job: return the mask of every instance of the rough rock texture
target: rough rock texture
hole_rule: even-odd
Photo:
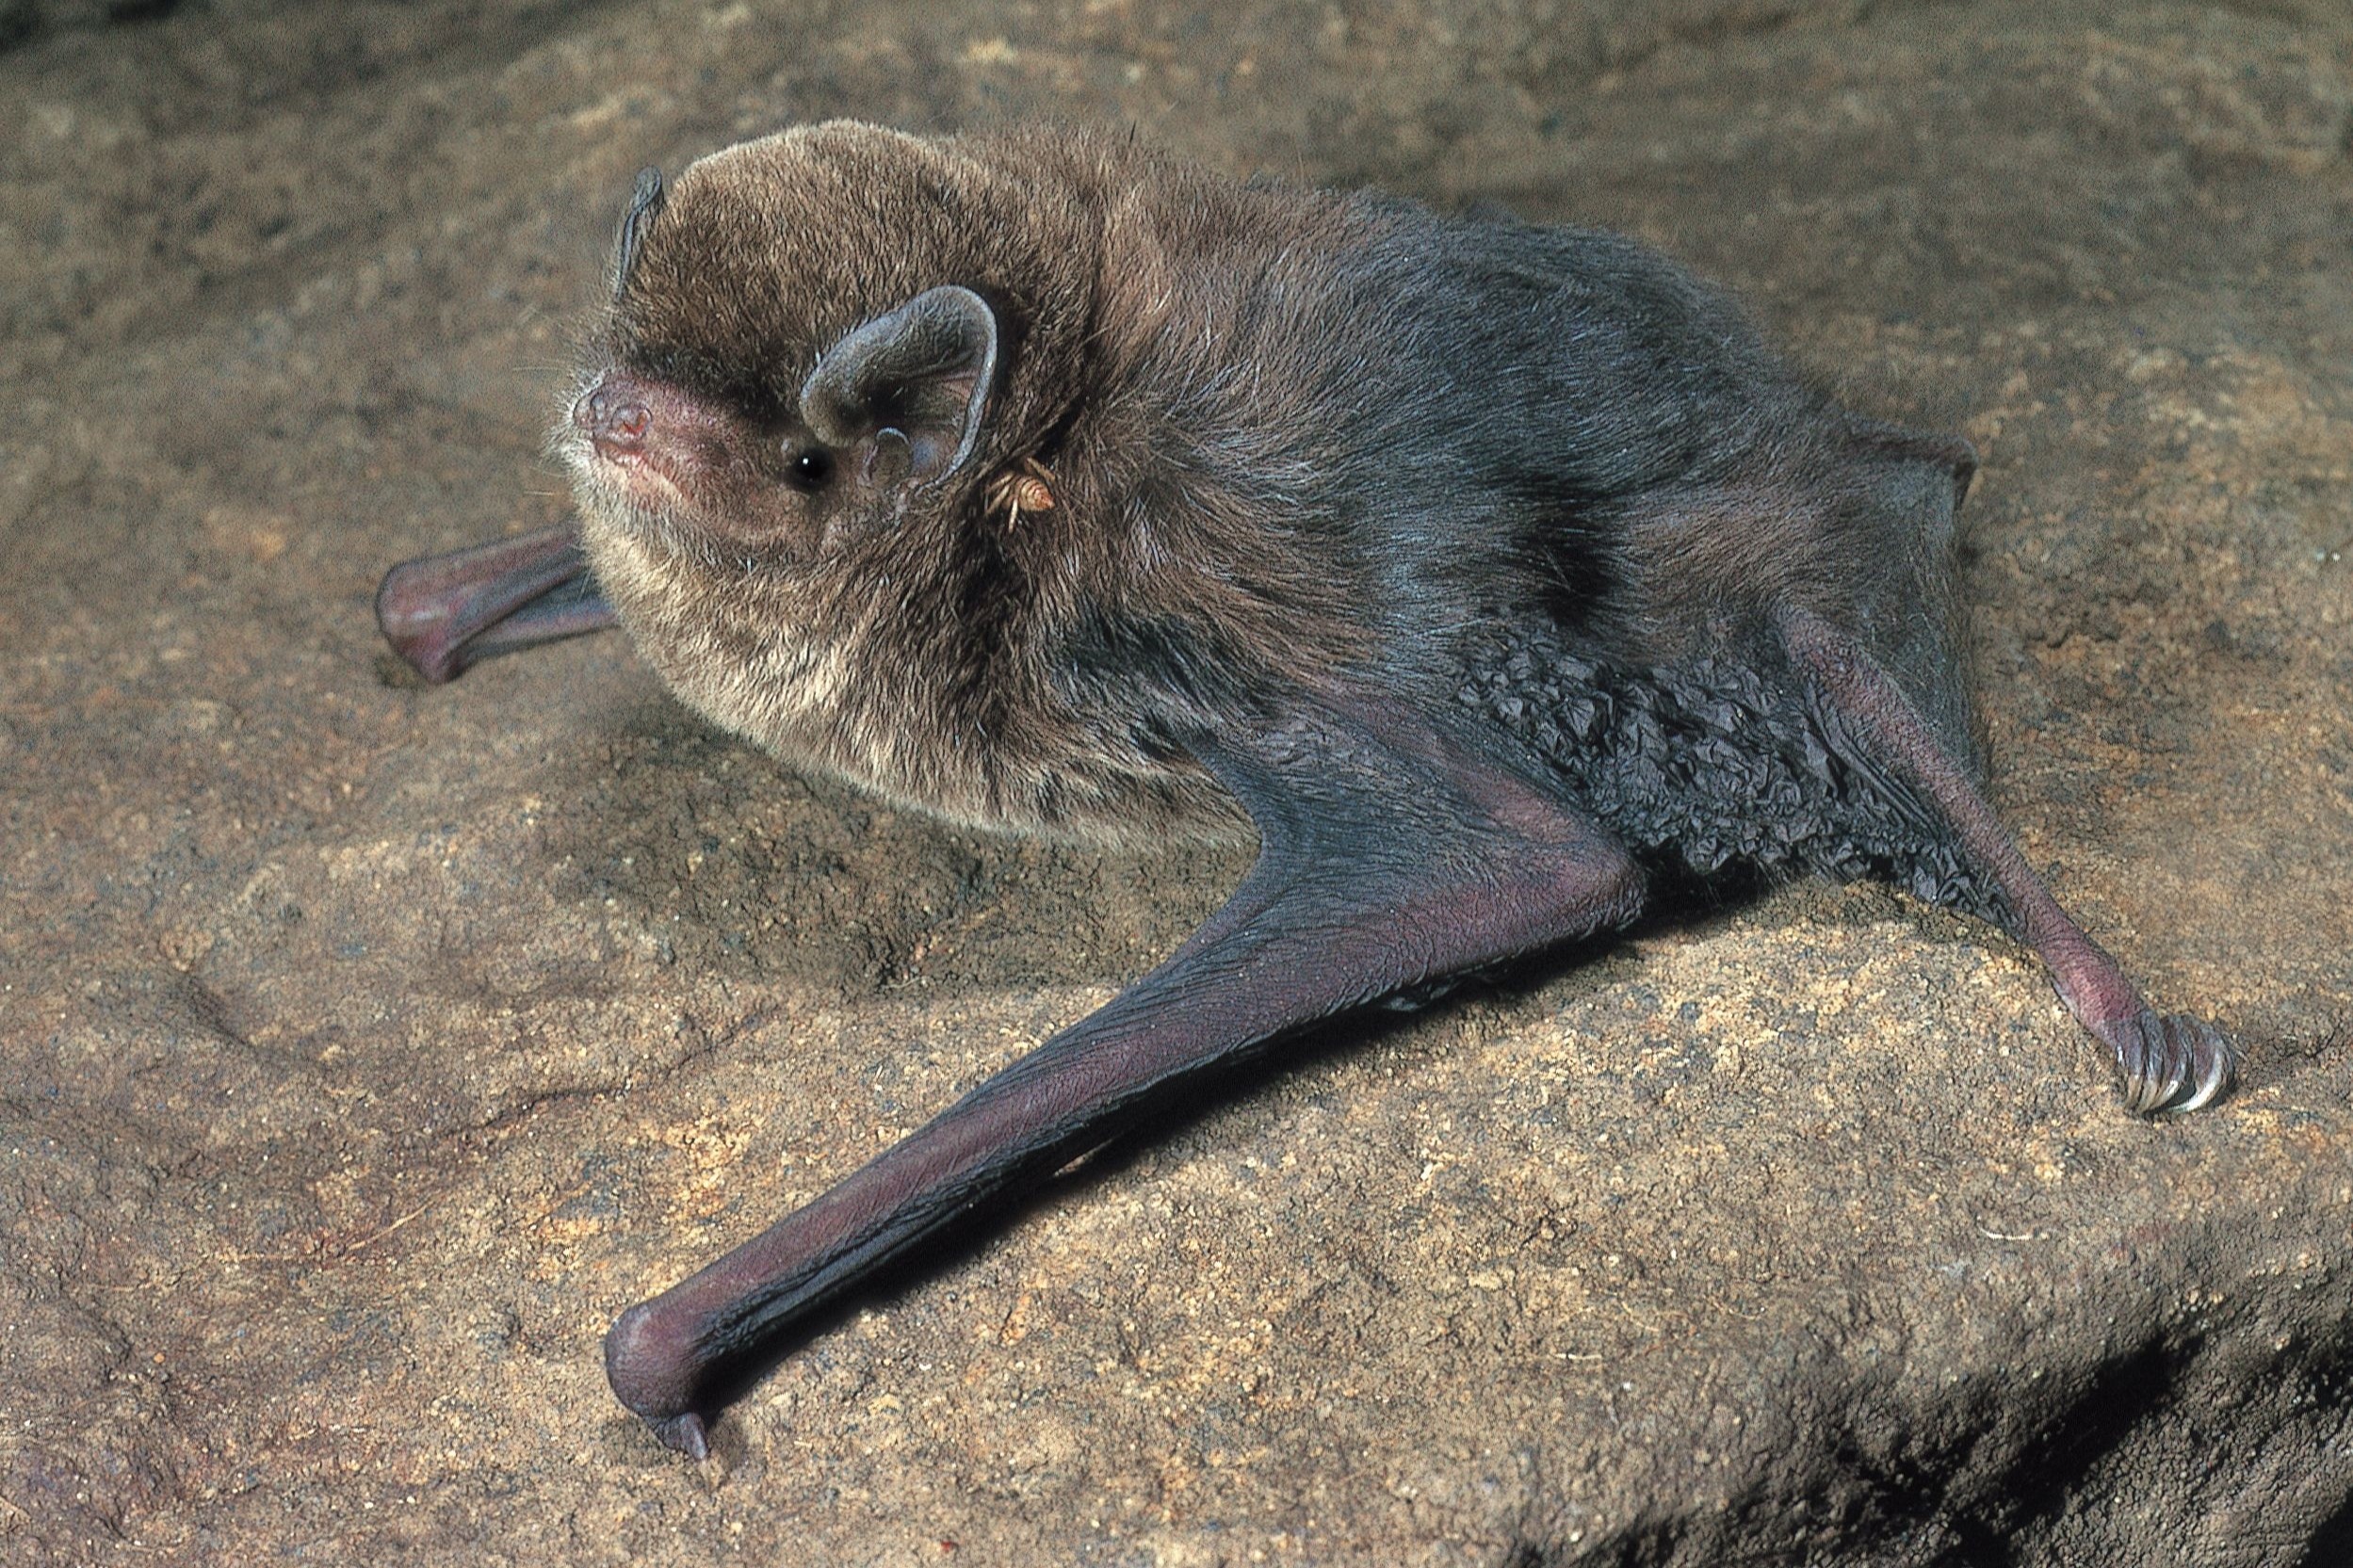
[[[0,1556],[13,1562],[843,1563],[2333,1563],[2353,1560],[2353,24],[2338,8],[1712,0],[1166,7],[1137,1],[574,6],[188,4],[10,6],[0,63]],[[560,486],[535,448],[629,175],[788,120],[846,113],[926,127],[1037,113],[1129,123],[1206,160],[1621,225],[1745,290],[1780,336],[1864,406],[1981,443],[1968,583],[1996,794],[2034,856],[2166,1005],[2211,1011],[2250,1045],[2239,1097],[2187,1122],[2137,1124],[2026,957],[1985,929],[1873,890],[1805,887],[1371,1026],[1071,1175],[1012,1225],[837,1319],[754,1389],[701,1468],[662,1452],[607,1398],[595,1350],[609,1315],[799,1202],[1174,944],[1240,871],[1234,856],[1106,857],[965,837],[794,778],[691,722],[613,638],[491,666],[443,692],[394,679],[366,612],[385,563],[558,517]]]

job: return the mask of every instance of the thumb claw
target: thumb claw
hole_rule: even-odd
[[[666,1447],[698,1461],[708,1460],[709,1450],[706,1425],[699,1414],[690,1413],[660,1418],[644,1417],[646,1426]]]

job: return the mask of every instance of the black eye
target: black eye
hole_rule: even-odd
[[[833,473],[832,455],[823,447],[806,447],[788,453],[787,467],[790,482],[803,490],[814,490],[823,485]]]

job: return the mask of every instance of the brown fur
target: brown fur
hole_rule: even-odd
[[[1194,768],[1142,753],[1129,714],[1082,710],[1057,684],[1058,651],[1083,612],[1194,622],[1247,664],[1315,674],[1367,652],[1350,607],[1357,588],[1265,525],[1264,476],[1313,462],[1314,413],[1232,376],[1233,297],[1219,285],[1235,266],[1290,268],[1306,295],[1310,253],[1346,225],[1335,202],[1254,192],[1176,167],[1124,142],[1040,133],[936,143],[854,124],[789,131],[700,161],[678,179],[582,376],[582,391],[613,365],[648,367],[714,409],[745,397],[785,408],[821,350],[860,323],[942,281],[965,283],[989,299],[1010,330],[1008,360],[975,461],[892,530],[819,546],[772,526],[758,540],[729,535],[747,509],[720,485],[660,500],[614,483],[576,429],[557,433],[578,477],[586,537],[600,580],[641,645],[682,695],[720,723],[905,802],[969,822],[1116,835],[1231,817]],[[976,527],[995,481],[1044,458],[1057,475],[1050,509],[1026,510],[1013,531]],[[1172,450],[1205,447],[1210,461],[1170,469]]]
[[[1530,614],[1530,538],[1596,531],[1579,616],[1623,656],[1680,659],[1761,604],[1791,598],[1852,626],[1875,562],[1906,556],[1882,538],[1842,539],[1843,493],[1870,493],[1844,416],[1801,389],[1719,298],[1665,263],[1604,236],[1570,236],[1600,261],[1588,280],[1547,231],[1441,218],[1405,202],[1223,180],[1119,139],[1041,129],[937,140],[839,122],[784,132],[694,163],[641,225],[577,391],[619,376],[655,400],[662,481],[617,471],[575,423],[557,432],[576,477],[588,549],[605,590],[664,677],[700,711],[789,758],[963,822],[1113,838],[1233,823],[1230,809],[1165,736],[1350,683],[1442,706],[1476,624]],[[813,367],[850,333],[941,284],[973,290],[995,315],[999,355],[971,456],[936,484],[903,487],[890,508],[792,493],[775,454],[810,434],[798,396]],[[1669,465],[1607,497],[1553,496],[1546,445],[1576,445],[1552,428],[1587,393],[1601,421],[1631,388],[1650,394],[1664,429],[1598,430],[1598,449],[1655,439]],[[1541,290],[1628,338],[1631,365],[1533,367],[1551,305]],[[1513,343],[1482,345],[1483,290],[1534,320]],[[1425,240],[1454,248],[1456,276],[1407,260]],[[1512,492],[1514,426],[1533,492]],[[1942,643],[1909,664],[1949,680]],[[1937,601],[1907,569],[1895,596]],[[1866,514],[1866,535],[1903,525]]]

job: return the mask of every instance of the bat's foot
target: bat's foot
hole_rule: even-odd
[[[663,1418],[641,1417],[653,1434],[668,1447],[698,1461],[708,1460],[709,1450],[706,1425],[699,1414],[689,1413]]]
[[[2207,1106],[2228,1088],[2233,1078],[2234,1052],[2228,1039],[2213,1026],[2185,1014],[2159,1015],[2145,1007],[2121,1018],[2091,1028],[2113,1050],[2124,1078],[2124,1092],[2128,1109],[2142,1115],[2188,1112]]]

